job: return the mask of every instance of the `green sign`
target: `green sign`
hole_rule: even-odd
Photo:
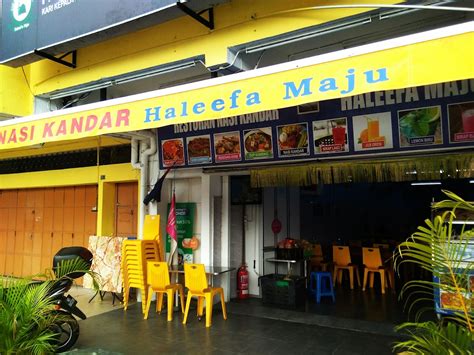
[[[183,248],[183,240],[185,244],[189,244],[189,240],[193,237],[194,231],[194,220],[196,204],[194,203],[176,203],[175,207],[176,213],[176,225],[178,237],[178,247],[177,251],[178,255],[178,263],[181,264],[185,262],[188,263],[193,263],[193,250],[190,248]],[[171,237],[167,232],[166,237],[166,245],[165,243],[166,258],[168,261],[169,254],[171,250]],[[169,215],[170,205],[168,203],[167,216]]]

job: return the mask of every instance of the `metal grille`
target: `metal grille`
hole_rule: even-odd
[[[82,167],[97,166],[97,149],[90,150],[86,150],[71,152],[66,152],[37,156],[0,160],[0,174],[8,174],[29,172],[38,171],[56,170]],[[117,146],[100,148],[99,153],[99,161],[100,165],[106,165],[130,162],[131,145],[119,145]]]

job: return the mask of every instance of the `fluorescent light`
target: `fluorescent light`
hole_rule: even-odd
[[[70,96],[76,95],[92,91],[97,90],[104,88],[109,87],[113,85],[113,81],[107,81],[105,82],[99,83],[92,85],[84,87],[68,90],[62,91],[57,93],[50,96],[50,100],[53,100],[65,97]]]
[[[469,182],[470,184],[474,184],[474,180],[470,180]]]
[[[413,186],[417,186],[430,185],[440,185],[443,183],[439,182],[415,182],[410,184]]]
[[[380,20],[387,19],[402,15],[406,15],[406,14],[419,11],[419,9],[402,9],[398,10],[395,10],[384,12],[378,15]]]
[[[131,75],[115,80],[115,84],[122,84],[141,79],[145,79],[151,77],[184,69],[194,67],[196,66],[196,62],[192,61],[193,62],[187,62],[175,65],[166,66],[134,75]]]
[[[177,64],[162,66],[152,69],[148,70],[144,70],[138,73],[121,76],[116,79],[110,78],[106,81],[90,85],[68,90],[66,90],[53,94],[49,98],[53,100],[64,97],[76,95],[84,93],[109,87],[115,85],[123,84],[137,80],[144,79],[158,75],[164,74],[188,68],[195,67],[197,63],[194,61],[189,62],[185,62]]]
[[[387,11],[379,14],[379,19],[381,20],[403,15],[421,10],[423,8],[406,8],[404,9],[402,8],[397,10]],[[442,0],[440,1],[433,1],[424,3],[423,6],[439,6],[454,2],[452,0],[448,0],[444,1]]]
[[[297,34],[283,38],[253,46],[245,48],[245,52],[248,54],[262,51],[268,49],[273,48],[292,43],[308,39],[343,30],[348,29],[372,22],[371,17],[367,17],[362,19],[338,24],[328,27],[316,29],[312,31],[304,32],[306,33]]]

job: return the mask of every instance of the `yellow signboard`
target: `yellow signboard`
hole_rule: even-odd
[[[0,123],[0,149],[7,149],[54,141],[68,140],[113,133],[127,132],[160,127],[173,124],[201,121],[303,104],[376,91],[390,90],[464,79],[474,78],[474,31],[446,37],[420,41],[405,46],[393,40],[386,46],[371,45],[241,73],[129,97],[15,120]]]

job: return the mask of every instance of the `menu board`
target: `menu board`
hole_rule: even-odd
[[[442,143],[441,107],[442,106],[432,106],[430,107],[418,108],[398,111],[398,120],[400,136],[400,147],[406,147],[418,145],[438,145]]]
[[[245,160],[252,160],[269,158],[273,158],[272,135],[272,131],[271,127],[264,127],[266,128],[246,130],[243,131],[244,141]]]
[[[379,150],[382,149],[393,148],[392,133],[392,116],[391,112],[380,112],[380,113],[361,115],[353,117],[353,127],[355,151]]]
[[[217,163],[222,162],[232,162],[241,161],[241,153],[240,134],[237,130],[233,132],[214,134],[214,150]]]
[[[467,102],[463,102],[451,104],[448,105],[449,128],[450,134],[450,142],[458,143],[459,142],[465,142],[474,141],[474,101]]]
[[[409,88],[369,93],[275,110],[271,110],[213,120],[173,125],[158,129],[161,168],[172,165],[183,167],[242,164],[330,157],[358,156],[422,150],[441,150],[454,147],[474,147],[474,79],[470,79]]]
[[[301,124],[294,124],[277,126],[278,144],[278,157],[293,156],[305,156],[309,155],[308,128],[308,123],[303,123]]]
[[[313,121],[312,125],[313,129],[314,147],[315,154],[338,152],[348,152],[347,126],[348,127],[346,116],[342,118],[338,118],[327,120]]]
[[[187,149],[188,163],[189,165],[200,164],[207,164],[212,162],[211,153],[211,144],[210,135],[204,135],[202,136],[187,137],[186,141],[187,143]]]

